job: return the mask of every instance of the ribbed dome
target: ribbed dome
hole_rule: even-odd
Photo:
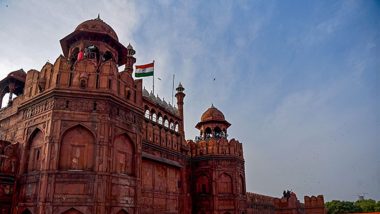
[[[208,124],[215,124],[213,125],[220,124],[218,125],[223,124],[227,129],[231,124],[227,121],[225,119],[225,117],[223,113],[212,105],[212,106],[205,111],[202,115],[201,117],[201,121],[195,126],[197,129],[200,129],[203,125]]]
[[[80,24],[76,27],[75,31],[82,31],[100,33],[107,34],[113,38],[118,41],[118,38],[116,32],[106,23],[98,17],[98,18],[90,20],[88,20]]]
[[[223,113],[212,105],[212,106],[203,113],[201,117],[201,122],[214,121],[225,121],[225,118]]]

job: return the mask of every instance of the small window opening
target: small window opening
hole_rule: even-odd
[[[95,101],[93,104],[93,111],[96,111],[97,109],[97,103]]]
[[[85,53],[84,54],[86,58],[93,59],[99,59],[99,50],[95,45],[91,45],[89,46],[85,49]]]
[[[113,56],[111,52],[107,51],[103,54],[102,59],[103,61],[107,61],[113,59]]]
[[[85,89],[87,85],[87,81],[83,79],[81,80],[80,81],[80,87],[81,89]]]

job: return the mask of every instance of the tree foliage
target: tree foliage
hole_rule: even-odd
[[[326,203],[325,205],[328,211],[328,214],[333,214],[350,213],[361,212],[365,213],[370,212],[379,212],[380,210],[380,201],[376,202],[375,200],[370,199],[367,199],[363,200],[359,200],[355,202],[345,201],[334,200]]]

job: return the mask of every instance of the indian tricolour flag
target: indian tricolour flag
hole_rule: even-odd
[[[135,77],[142,77],[153,76],[154,70],[154,63],[155,62],[143,65],[136,65]]]

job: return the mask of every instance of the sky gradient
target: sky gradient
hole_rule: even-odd
[[[194,127],[201,115],[212,103],[223,112],[230,123],[229,136],[243,142],[246,167],[247,191],[274,196],[281,196],[283,189],[294,190],[302,200],[303,195],[325,194],[325,199],[356,200],[358,194],[366,193],[366,197],[380,200],[380,48],[380,1],[316,1],[306,0],[269,1],[265,0],[217,1],[140,1],[104,0],[94,1],[0,0],[0,79],[4,78],[10,71],[22,68],[26,71],[30,69],[41,69],[47,60],[53,63],[62,52],[58,41],[74,30],[77,25],[98,15],[116,31],[120,40],[125,46],[131,43],[136,51],[137,65],[155,61],[156,83],[156,92],[167,101],[171,102],[172,75],[175,74],[176,86],[180,80],[185,88],[185,130],[187,139],[193,139],[199,133]],[[151,91],[151,78],[146,78],[143,85]]]

